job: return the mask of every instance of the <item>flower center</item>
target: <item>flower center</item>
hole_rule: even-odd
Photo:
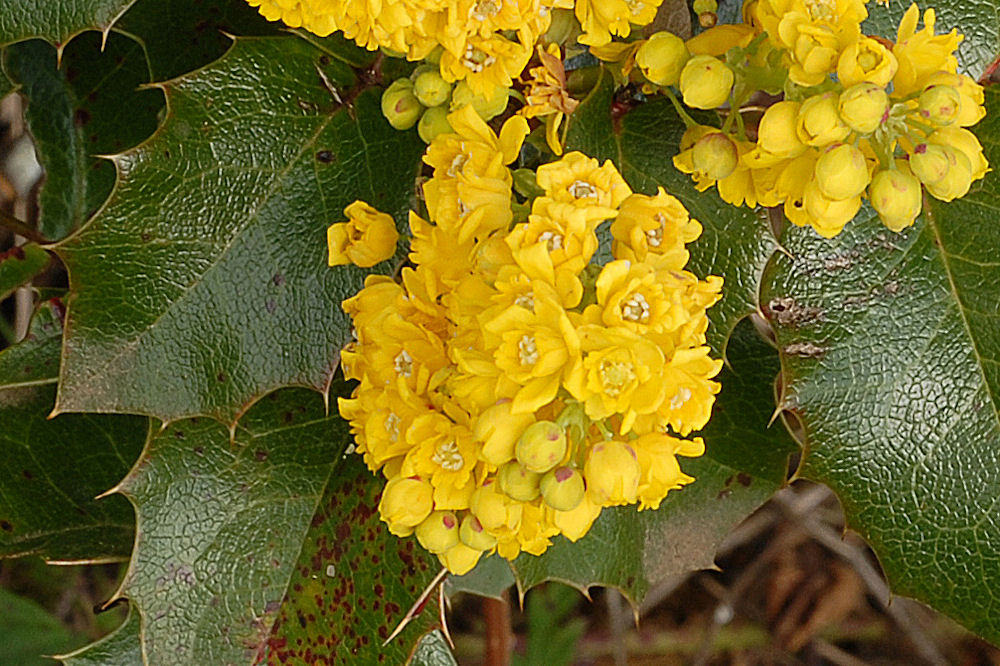
[[[541,241],[546,242],[548,251],[551,252],[555,250],[562,249],[564,237],[560,234],[550,231],[545,231],[540,234],[538,238]]]
[[[804,3],[812,21],[825,20],[830,20],[835,14],[835,4],[836,0],[805,0]]]
[[[629,299],[622,304],[621,308],[622,318],[629,321],[646,324],[649,320],[650,316],[650,305],[641,292],[634,292]]]
[[[539,356],[535,339],[533,336],[523,335],[518,344],[519,358],[521,364],[529,366],[534,365],[538,360]]]
[[[580,180],[576,180],[569,186],[568,191],[575,199],[588,198],[598,198],[598,189],[592,184],[586,181]]]
[[[394,412],[390,412],[385,422],[385,428],[389,438],[390,442],[396,442],[400,433],[399,430],[399,424],[401,420]]]
[[[458,153],[453,159],[446,173],[451,177],[455,177],[459,171],[460,172],[470,157],[464,153]]]
[[[528,310],[534,313],[534,305],[533,290],[516,297],[514,303],[519,306]]]
[[[603,390],[608,395],[614,397],[620,394],[623,388],[635,379],[635,374],[631,363],[616,361],[602,361],[599,367],[599,373]]]
[[[394,359],[394,368],[397,374],[404,377],[410,377],[412,373],[413,363],[413,359],[404,348]]]
[[[645,7],[645,3],[640,1],[638,2],[631,0],[627,0],[627,3],[630,8],[632,16],[637,16],[643,11]]]
[[[456,471],[461,470],[464,465],[464,459],[459,451],[457,444],[453,441],[449,441],[438,446],[431,459],[436,464],[448,471]]]
[[[494,56],[490,56],[483,51],[471,45],[467,46],[465,54],[461,61],[464,66],[474,73],[482,72],[485,68],[497,62]]]
[[[676,410],[681,408],[692,396],[691,390],[685,387],[681,387],[675,395],[671,398],[670,407],[671,410]]]
[[[484,21],[500,12],[501,4],[495,0],[480,0],[474,7],[470,14],[472,17],[479,21]]]
[[[666,219],[663,213],[656,213],[653,219],[660,225],[655,229],[646,231],[647,243],[652,247],[658,247],[662,244],[663,236],[665,229]]]

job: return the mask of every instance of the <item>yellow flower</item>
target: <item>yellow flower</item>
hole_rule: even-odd
[[[852,198],[861,194],[869,183],[869,170],[863,153],[851,144],[840,144],[826,150],[816,162],[814,174],[816,183],[822,193],[827,197],[834,200],[840,200]]]
[[[531,48],[519,42],[510,40],[497,33],[485,37],[477,35],[472,36],[466,41],[462,50],[456,53],[446,49],[442,55],[440,64],[441,74],[447,82],[466,80],[473,93],[488,98],[495,94],[497,88],[505,89],[510,87],[514,78],[520,74],[530,58]]]
[[[662,0],[575,0],[575,13],[584,33],[578,39],[579,43],[591,46],[602,46],[610,42],[613,36],[628,37],[631,31],[631,25],[646,25],[654,19]]]
[[[747,47],[757,34],[752,26],[745,24],[721,24],[703,31],[686,41],[686,47],[691,55],[708,55],[718,57],[724,56],[732,47]]]
[[[680,270],[688,262],[689,254],[684,245],[694,241],[701,235],[702,227],[696,220],[690,218],[688,212],[679,200],[658,187],[656,196],[633,194],[623,202],[615,219],[609,229],[613,238],[612,250],[616,259],[625,259],[635,262],[644,262],[663,270]]]
[[[329,252],[328,264],[332,266],[352,263],[361,267],[370,267],[393,256],[398,239],[398,234],[392,217],[375,209],[363,201],[355,201],[344,210],[344,214],[348,217],[348,221],[330,226],[327,231],[327,237]]]
[[[904,97],[923,88],[928,77],[939,71],[954,73],[957,68],[957,60],[953,53],[963,38],[955,29],[945,35],[934,35],[936,16],[933,9],[928,9],[924,15],[924,28],[918,32],[916,29],[919,18],[919,11],[915,3],[910,6],[899,24],[896,43],[893,48],[893,53],[898,61],[899,67],[893,80],[893,97]]]
[[[884,122],[888,119],[889,103],[889,97],[883,87],[872,83],[859,83],[847,89],[840,94],[838,106],[840,116],[851,129],[862,134],[868,134],[873,132]]]
[[[540,116],[546,118],[546,140],[549,146],[556,155],[562,155],[563,149],[559,129],[565,116],[572,113],[579,106],[579,101],[572,98],[566,89],[566,76],[559,46],[551,43],[546,51],[540,45],[537,50],[542,65],[531,69],[526,94],[526,105],[518,112],[528,118]]]
[[[838,112],[839,97],[836,93],[829,92],[809,97],[800,107],[796,128],[800,141],[807,145],[820,147],[844,140],[850,134],[850,129],[841,118]]]
[[[952,127],[939,128],[927,138],[928,143],[950,146],[959,150],[968,158],[971,170],[971,179],[976,180],[980,179],[989,171],[988,162],[984,156],[982,146],[976,136],[969,130],[959,127]]]
[[[534,413],[512,413],[512,402],[508,399],[504,399],[480,414],[477,418],[474,433],[477,444],[477,456],[488,464],[499,466],[515,458],[515,447],[521,435],[529,425],[535,422]]]
[[[601,512],[602,506],[591,499],[589,495],[585,493],[580,503],[573,509],[566,511],[552,510],[552,522],[564,536],[572,542],[576,542],[587,533]]]
[[[418,476],[428,479],[434,488],[434,503],[436,508],[456,510],[468,508],[470,498],[476,487],[476,470],[475,443],[471,432],[463,426],[457,425],[441,413],[432,413],[418,416],[406,431],[406,440],[412,447],[402,463],[401,474],[408,476]]]
[[[962,127],[969,127],[979,122],[985,115],[983,87],[967,76],[943,71],[938,71],[927,78],[924,82],[924,87],[939,86],[949,86],[957,91],[959,99],[959,107],[955,121],[956,124]]]
[[[595,318],[609,328],[622,327],[641,335],[649,331],[675,330],[680,322],[673,321],[678,313],[674,312],[666,281],[649,263],[634,263],[628,260],[616,260],[608,263],[602,268],[595,283],[597,303],[588,307],[585,316],[588,320]],[[688,312],[681,312],[679,318],[686,321]],[[587,318],[587,311],[595,314]]]
[[[869,200],[884,224],[893,231],[900,231],[904,228],[913,224],[922,207],[922,192],[920,182],[907,170],[897,168],[877,172],[872,179],[869,191]]]
[[[398,536],[407,536],[429,515],[433,508],[432,494],[434,488],[424,479],[396,476],[388,481],[380,499],[379,510],[382,520],[388,524],[390,532]]]
[[[538,167],[536,175],[538,185],[545,190],[547,196],[559,202],[571,203],[582,208],[591,208],[595,218],[607,219],[614,216],[616,208],[632,193],[630,188],[611,161],[607,160],[600,167],[598,161],[574,150],[557,161]]]
[[[690,441],[677,439],[661,432],[654,432],[642,435],[631,443],[642,471],[638,486],[639,510],[656,510],[669,492],[695,480],[681,471],[676,456],[697,457],[704,453],[704,443],[700,437]]]
[[[463,543],[458,543],[447,550],[438,554],[438,558],[442,565],[455,575],[462,575],[472,570],[478,562],[483,553],[483,551],[472,548]]]
[[[760,121],[758,129],[758,138],[756,152],[764,152],[773,160],[765,160],[773,164],[784,159],[794,158],[805,151],[806,147],[800,139],[796,129],[801,108],[801,104],[795,101],[783,100],[767,108]]]
[[[847,87],[864,82],[869,82],[884,87],[892,80],[898,68],[898,63],[894,55],[880,41],[863,35],[859,40],[848,45],[840,55],[837,65],[837,74],[839,82]]]
[[[639,480],[642,472],[633,449],[624,442],[609,440],[594,444],[588,453],[584,469],[587,486],[587,495],[594,504],[602,506],[612,506],[635,503],[637,499]]]

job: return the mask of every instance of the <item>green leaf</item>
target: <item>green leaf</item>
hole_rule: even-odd
[[[996,261],[1000,240],[995,204],[1000,185],[996,172],[991,172],[963,199],[947,204],[931,199],[915,226],[897,235],[887,230],[870,214],[858,218],[831,242],[807,230],[789,229],[784,242],[792,257],[777,255],[768,272],[764,295],[782,353],[786,387],[783,405],[797,414],[804,424],[807,451],[800,475],[828,484],[841,499],[848,523],[871,543],[895,592],[919,599],[950,615],[989,640],[1000,641],[1000,524],[995,510],[1000,497],[1000,264]],[[988,116],[976,130],[993,165],[999,163],[1000,93],[987,89]]]
[[[757,310],[760,274],[777,245],[765,221],[753,211],[724,203],[714,191],[699,194],[688,176],[675,169],[672,162],[685,128],[668,101],[662,97],[642,104],[625,114],[617,124],[612,122],[613,83],[609,74],[603,71],[600,81],[572,116],[567,141],[567,150],[577,149],[600,159],[612,159],[635,191],[654,195],[658,185],[677,197],[703,226],[702,236],[688,247],[692,254],[688,269],[703,278],[710,274],[724,276],[723,298],[709,312],[708,341],[717,355],[725,352],[727,339],[738,321]]]
[[[412,666],[457,666],[457,662],[440,631],[435,630],[424,636],[418,644],[409,663]]]
[[[401,664],[406,661],[416,641],[436,623],[437,595],[431,595],[426,608],[387,646],[382,645],[441,569],[437,559],[418,545],[414,537],[402,539],[390,534],[379,518],[377,506],[384,482],[369,472],[358,455],[346,454],[337,466],[307,534],[293,572],[289,590],[279,609],[264,661],[268,664],[332,663]]]
[[[135,0],[4,0],[3,11],[0,15],[0,46],[33,38],[43,38],[58,47],[64,47],[73,36],[87,30],[96,30],[107,32],[115,22]]]
[[[445,582],[446,592],[450,595],[458,593],[468,593],[500,599],[505,591],[516,583],[508,561],[495,554],[482,558],[471,571],[461,576],[449,575]]]
[[[142,617],[143,655],[152,664],[178,663],[201,664],[250,663],[268,636],[306,532],[333,465],[347,438],[346,425],[336,417],[327,417],[322,396],[304,389],[290,389],[267,396],[243,417],[231,437],[229,429],[215,420],[202,418],[174,422],[151,437],[138,463],[116,489],[135,504],[137,533],[134,554],[120,592],[135,604]]]
[[[574,611],[581,601],[578,591],[556,584],[550,584],[533,590],[527,596],[525,615],[528,623],[524,657],[514,654],[511,666],[533,666],[537,664],[546,664],[556,666],[573,664],[577,645],[586,630],[588,620],[579,616],[574,617]]]
[[[937,16],[935,32],[943,35],[954,29],[965,37],[957,49],[959,71],[977,79],[983,75],[987,68],[1000,54],[1000,23],[997,19],[1000,8],[1000,0],[936,0],[919,4],[921,19],[919,24],[922,29],[923,13],[933,7]],[[895,42],[900,20],[911,2],[889,2],[886,7],[870,1],[867,7],[869,18],[862,24],[862,30],[865,34],[880,35]]]
[[[0,634],[3,638],[0,642],[0,663],[21,666],[49,666],[54,662],[43,655],[49,655],[75,647],[85,640],[70,631],[59,620],[33,601],[23,598],[0,587],[0,607],[3,611],[0,615]]]
[[[105,45],[99,33],[88,33],[69,43],[57,68],[57,50],[41,41],[34,40],[7,47],[3,66],[12,78],[21,84],[21,91],[28,99],[26,121],[34,139],[39,159],[46,172],[46,179],[39,196],[39,231],[48,238],[61,239],[78,227],[102,205],[112,190],[115,180],[114,164],[95,156],[120,152],[150,136],[157,126],[157,115],[163,107],[163,95],[160,90],[136,88],[151,81],[141,45],[129,38],[115,34],[109,35]]]
[[[130,607],[128,615],[122,625],[112,633],[98,641],[71,653],[57,657],[63,662],[64,666],[143,666],[140,638],[140,616]]]
[[[798,448],[780,424],[767,429],[775,405],[770,391],[760,389],[770,386],[779,369],[776,351],[761,338],[748,320],[737,326],[730,340],[728,351],[732,368],[724,369],[719,378],[723,387],[708,426],[702,431],[706,444],[706,455],[697,459],[680,459],[682,468],[697,480],[680,490],[671,491],[658,510],[638,512],[634,506],[605,509],[587,535],[574,544],[560,536],[543,556],[520,555],[512,564],[521,592],[547,580],[560,580],[584,591],[594,585],[618,587],[633,603],[639,603],[652,585],[673,575],[714,566],[714,552],[730,530],[765,501],[784,483],[788,456]]]
[[[140,0],[115,24],[115,31],[128,34],[143,44],[155,80],[160,81],[173,78],[194,70],[222,56],[233,44],[230,36],[275,35],[283,24],[267,22],[258,12],[243,0]]]
[[[121,498],[93,499],[122,477],[139,453],[146,431],[146,418],[117,416],[73,415],[48,420],[54,400],[61,328],[58,305],[48,304],[34,318],[28,339],[0,353],[0,438],[0,478],[4,479],[0,502],[0,558],[37,554],[54,561],[105,561],[125,558],[131,549],[134,522],[131,507]]]
[[[28,282],[43,270],[49,263],[50,258],[48,253],[35,243],[29,243],[23,246],[13,248],[4,252],[0,252],[0,301],[6,298],[18,287]]]
[[[326,391],[351,326],[338,304],[359,289],[368,272],[351,266],[326,267],[326,226],[343,219],[343,208],[358,197],[404,221],[423,145],[413,132],[394,131],[381,116],[378,91],[368,90],[351,99],[354,71],[295,36],[238,39],[225,57],[206,68],[165,85],[169,109],[167,121],[150,141],[116,159],[122,180],[108,205],[89,225],[57,250],[68,266],[73,291],[57,411],[115,411],[151,414],[166,420],[205,414],[231,421],[261,395],[283,385],[298,384]],[[340,106],[322,77],[338,87],[351,106]],[[377,268],[386,273],[396,264],[388,260]]]

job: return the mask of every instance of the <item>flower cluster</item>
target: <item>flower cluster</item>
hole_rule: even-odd
[[[370,275],[363,290],[343,303],[354,322],[356,339],[341,355],[345,377],[360,381],[351,398],[340,400],[340,412],[350,423],[359,451],[372,471],[381,471],[388,481],[378,509],[394,535],[414,536],[453,573],[467,572],[489,550],[511,559],[523,552],[542,554],[556,534],[575,540],[585,534],[604,507],[637,503],[640,509],[656,509],[669,491],[693,480],[679,469],[676,456],[700,456],[704,442],[688,435],[706,424],[719,386],[712,379],[722,366],[705,345],[706,309],[720,297],[721,278],[700,279],[686,269],[689,244],[702,232],[677,199],[660,189],[655,195],[634,194],[615,167],[574,152],[537,168],[532,185],[536,196],[520,203],[514,195],[511,169],[529,129],[525,118],[513,115],[496,134],[469,105],[447,116],[452,132],[436,135],[423,157],[434,173],[423,187],[430,222],[411,212],[411,266],[403,269],[399,281]],[[599,227],[612,255],[598,262]]]
[[[835,235],[856,215],[865,196],[888,228],[898,231],[912,224],[921,210],[923,191],[946,202],[961,196],[989,169],[980,144],[968,128],[984,116],[982,86],[958,72],[954,52],[962,37],[955,32],[936,36],[934,10],[925,11],[923,28],[918,31],[919,10],[912,4],[900,23],[895,43],[861,34],[860,23],[868,16],[864,0],[748,0],[744,6],[745,24],[716,26],[685,42],[668,33],[659,33],[626,49],[606,47],[596,55],[638,70],[648,91],[679,89],[685,105],[700,109],[725,108],[726,120],[720,128],[697,124],[682,111],[688,126],[674,166],[691,175],[700,191],[716,185],[722,198],[733,205],[783,206],[786,217],[797,226],[810,226],[827,238]],[[759,110],[778,94],[782,100]]]

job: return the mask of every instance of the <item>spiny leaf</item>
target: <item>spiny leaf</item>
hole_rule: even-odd
[[[445,582],[446,590],[449,595],[464,592],[486,597],[501,598],[505,590],[514,585],[515,581],[508,561],[496,554],[483,557],[471,571],[461,576],[450,575]]]
[[[18,287],[26,283],[43,270],[49,264],[50,258],[48,253],[35,243],[30,243],[23,246],[12,248],[4,252],[0,252],[0,301],[7,297]]]
[[[134,522],[131,507],[121,498],[93,499],[121,478],[139,453],[146,431],[146,418],[119,416],[75,415],[47,420],[55,395],[55,373],[58,367],[61,331],[57,304],[45,305],[34,318],[28,339],[0,353],[0,453],[0,478],[4,479],[0,502],[0,558],[36,554],[53,561],[103,561],[126,558],[131,548]]]
[[[3,10],[0,14],[0,46],[33,38],[43,38],[59,48],[65,46],[73,36],[87,30],[96,30],[107,32],[115,22],[135,0],[4,0]]]
[[[130,607],[126,619],[121,626],[112,633],[98,641],[71,653],[56,658],[61,660],[65,666],[144,666],[141,650],[140,635],[140,616]]]
[[[353,70],[295,36],[239,39],[222,60],[166,86],[170,114],[153,139],[117,159],[121,180],[107,207],[87,227],[58,249],[68,267],[73,288],[57,411],[115,411],[150,414],[166,420],[207,414],[231,421],[258,397],[279,386],[295,384],[326,390],[343,345],[349,338],[349,322],[338,303],[359,289],[367,272],[353,267],[326,267],[325,229],[343,218],[342,208],[358,197],[403,221],[423,145],[413,132],[394,131],[381,116],[377,91],[367,90],[352,100]],[[378,269],[390,271],[395,262],[384,262]],[[327,89],[326,81],[340,88],[339,93]]]
[[[697,479],[691,485],[670,493],[656,511],[637,512],[636,507],[617,507],[604,510],[588,534],[574,544],[559,536],[543,556],[520,555],[512,565],[522,591],[547,580],[559,580],[584,590],[593,585],[616,586],[635,603],[639,603],[651,585],[670,576],[714,566],[714,553],[725,535],[783,485],[788,456],[798,448],[780,424],[768,429],[767,425],[775,405],[770,392],[761,388],[770,386],[779,367],[775,350],[762,340],[748,320],[736,328],[728,345],[732,367],[721,374],[722,389],[709,425],[702,431],[707,448],[705,456],[697,459],[680,459],[683,470]]]
[[[781,349],[787,389],[783,404],[802,418],[808,445],[801,475],[829,484],[841,499],[849,524],[866,538],[876,552],[895,592],[925,601],[991,641],[1000,639],[1000,525],[996,508],[1000,498],[1000,268],[996,257],[1000,241],[995,202],[1000,189],[1000,180],[994,170],[966,197],[948,204],[930,200],[915,226],[897,235],[883,228],[871,213],[854,221],[832,242],[807,231],[789,229],[784,242],[792,257],[777,255],[767,275],[765,296]],[[987,90],[988,116],[976,130],[992,164],[1000,163],[1000,147],[995,138],[1000,130],[1000,92]],[[789,308],[824,313],[803,324],[789,315]]]
[[[437,622],[437,594],[431,594],[422,613],[386,646],[382,645],[441,569],[439,562],[416,543],[415,538],[400,539],[389,532],[379,518],[377,506],[384,482],[369,472],[358,455],[348,454],[337,466],[304,541],[286,597],[277,612],[277,620],[262,662],[269,664],[332,663],[404,664],[418,638]]]
[[[117,153],[140,142],[151,134],[157,126],[157,115],[163,107],[163,94],[158,90],[136,88],[151,81],[142,46],[130,38],[115,34],[109,36],[106,45],[99,33],[88,33],[76,39],[68,46],[58,67],[56,50],[43,42],[36,40],[13,45],[5,49],[4,66],[11,78],[21,84],[21,93],[29,100],[25,118],[46,176],[39,197],[40,210],[38,228],[47,239],[61,239],[78,227],[102,205],[112,190],[115,179],[114,164],[95,155]]]
[[[412,666],[458,666],[455,658],[440,631],[433,631],[422,638],[418,644],[409,663]]]
[[[137,532],[135,551],[121,591],[134,603],[142,618],[143,654],[149,663],[222,664],[251,662],[268,636],[306,532],[333,465],[346,440],[346,426],[338,418],[326,416],[322,397],[307,389],[289,389],[268,395],[242,418],[231,440],[229,429],[216,421],[205,418],[176,421],[151,437],[138,463],[116,489],[135,504]]]

